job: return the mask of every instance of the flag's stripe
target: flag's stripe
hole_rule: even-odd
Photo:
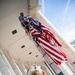
[[[56,44],[60,46],[63,46],[61,44],[55,36],[51,31],[50,29],[43,25],[41,25],[41,27],[42,31],[49,35],[49,37],[52,37]]]
[[[46,49],[44,50],[48,50],[46,51],[58,58],[62,60],[65,58],[59,54],[58,53],[54,51],[43,43],[41,43],[41,47],[42,46]]]
[[[51,54],[47,52],[48,55],[57,63],[61,63],[63,61],[59,59],[53,55],[51,55]]]
[[[56,58],[55,59],[50,55],[52,54],[50,54],[45,50],[46,49],[41,46],[42,48],[52,60],[57,64],[61,64],[62,60],[60,60]]]
[[[56,49],[48,43],[43,39],[42,38],[38,38],[41,43],[45,45],[44,46],[48,47],[48,50],[51,49],[51,51],[55,53],[56,51],[56,53],[61,55],[61,53]]]
[[[37,35],[38,34],[39,36],[39,33],[34,33],[32,34]],[[48,44],[48,43],[47,42],[47,44]],[[50,44],[49,43],[49,45],[50,45]],[[54,48],[53,47],[53,49],[54,49]]]
[[[50,36],[52,35],[52,32],[50,32],[50,30],[48,28],[45,28],[45,26],[42,26],[42,28],[44,31],[43,31],[43,34],[38,33],[36,29],[33,28],[33,27],[30,28],[30,32],[32,36],[36,36],[36,37],[39,36],[37,43],[40,45],[40,47],[47,53],[47,55],[49,55],[53,59],[53,61],[55,61],[56,64],[61,64],[62,62],[66,60],[66,55],[55,46],[53,46],[49,43],[48,39],[51,40]],[[50,32],[49,34],[51,33],[51,35],[48,35],[46,34],[46,32]],[[45,35],[44,35],[45,34]],[[46,36],[47,35],[47,36]]]
[[[45,41],[45,43],[46,43],[46,42]],[[50,44],[49,43],[49,45],[50,45]]]

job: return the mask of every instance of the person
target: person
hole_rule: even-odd
[[[23,12],[21,12],[19,17],[20,23],[21,21],[22,27],[24,27],[26,29],[26,33],[30,32],[29,31],[29,27],[30,25],[34,27],[32,28],[34,28],[39,32],[42,34],[41,25],[41,23],[35,19],[30,16],[31,15],[26,16],[25,17]]]
[[[21,23],[22,26],[25,30],[27,34],[29,31],[29,22],[26,16],[25,17],[23,12],[21,12],[19,17],[18,18]]]
[[[42,75],[39,70],[35,70],[33,73],[34,73],[34,75]],[[32,75],[33,75],[33,74],[32,74]]]
[[[30,66],[28,70],[26,75],[46,75],[46,72],[40,68],[42,67],[40,66],[38,66],[34,64]]]

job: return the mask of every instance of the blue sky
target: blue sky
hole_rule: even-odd
[[[64,38],[68,41],[70,42],[74,40],[75,40],[75,0],[39,0],[39,3],[42,7],[42,12],[46,17],[54,26],[62,35],[62,36],[66,36]]]

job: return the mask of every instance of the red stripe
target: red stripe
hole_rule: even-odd
[[[55,38],[55,36],[52,34],[52,32],[50,31],[51,30],[42,25],[41,27],[43,31],[43,34],[41,34],[39,33],[35,29],[31,27],[30,30],[32,36],[39,36],[39,38],[38,38],[38,43],[42,49],[47,53],[47,55],[49,55],[50,58],[52,58],[54,62],[55,62],[56,64],[61,64],[62,63],[62,61],[65,61],[66,60],[66,55],[61,51],[59,49],[56,49],[54,48],[55,46],[52,46],[49,43],[50,40],[52,40],[51,38],[53,37],[54,38],[53,40],[55,41],[58,45],[62,45],[58,42],[58,40]],[[49,50],[48,50],[44,46],[43,47],[40,45],[40,43],[46,46]],[[57,59],[53,58],[52,56],[56,57]],[[40,37],[42,40],[39,39]],[[51,52],[51,49],[53,52]],[[43,42],[42,40],[44,40]],[[57,54],[54,54],[57,53]],[[44,42],[44,41],[46,41]],[[59,54],[57,55],[57,54]],[[51,56],[51,55],[53,55]],[[58,56],[58,55],[60,55]],[[44,29],[45,28],[45,29]],[[54,40],[55,39],[55,40]],[[46,42],[46,43],[45,42]],[[63,58],[62,58],[63,57]],[[60,60],[60,61],[59,61]]]
[[[59,53],[59,51],[56,51],[54,48],[48,47],[51,49],[60,54],[62,53]],[[41,37],[45,42],[46,40],[45,39]],[[43,43],[40,39],[40,42],[44,44],[44,41]],[[45,44],[47,47],[48,45]],[[35,32],[34,35],[36,35]],[[39,35],[39,34],[38,33],[38,35]]]
[[[50,29],[42,25],[41,24],[41,29],[47,34],[51,37],[53,38],[53,39],[58,45],[59,46],[61,47],[62,46],[60,42],[59,42],[55,36],[51,31]]]
[[[53,55],[58,58],[58,59],[63,60],[63,59],[52,52],[50,51],[53,49],[49,48],[51,50],[48,50],[44,47],[43,47],[46,51],[52,55]],[[48,47],[45,43],[41,43],[47,46]],[[57,53],[57,52],[56,51],[56,53]]]
[[[51,49],[52,50],[59,54],[62,54],[60,52],[49,45],[44,43],[43,41],[39,40],[38,39],[39,43],[40,43],[40,42]],[[41,40],[42,38],[45,42],[46,40],[41,37]],[[48,42],[47,41],[47,43],[48,43]]]
[[[58,61],[58,60],[51,57],[49,53],[46,54],[57,64],[61,64],[62,63],[62,59],[61,61]]]
[[[57,65],[61,64],[62,60],[61,62],[57,60],[52,58],[48,52],[47,54]],[[45,51],[44,47],[43,50]]]

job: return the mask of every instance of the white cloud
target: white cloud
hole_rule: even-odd
[[[61,26],[61,28],[62,30],[65,20],[68,10],[70,4],[70,0],[67,0],[66,6],[64,10],[62,23]]]

